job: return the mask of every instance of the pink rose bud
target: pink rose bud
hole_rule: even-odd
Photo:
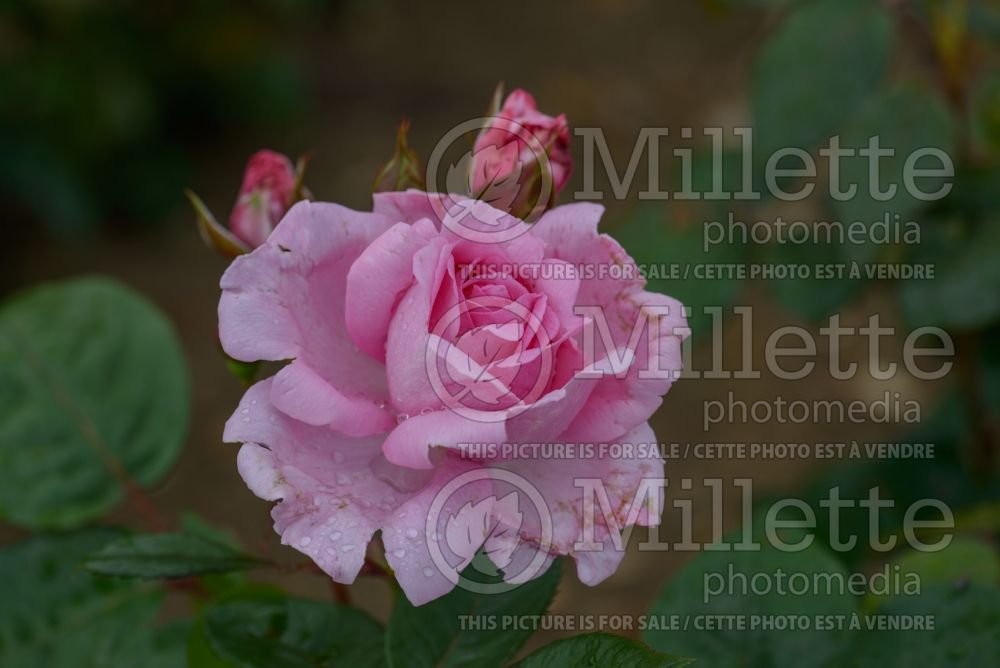
[[[532,212],[539,213],[553,204],[557,194],[567,183],[572,170],[572,162],[569,148],[569,129],[565,115],[551,117],[539,111],[532,95],[518,88],[509,94],[493,120],[480,134],[475,143],[471,167],[470,179],[474,196],[523,218]]]
[[[297,187],[297,172],[290,159],[279,153],[268,150],[261,150],[254,154],[248,161],[238,199],[230,218],[230,229],[236,237],[252,248],[263,244],[295,199]]]

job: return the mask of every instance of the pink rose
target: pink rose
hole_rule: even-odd
[[[569,128],[564,113],[554,118],[539,111],[533,97],[526,91],[518,89],[510,93],[490,125],[482,131],[475,142],[471,170],[472,191],[474,195],[515,214],[526,215],[534,209],[539,211],[550,205],[569,180],[572,169]]]
[[[583,202],[554,208],[517,237],[493,244],[466,239],[439,221],[440,196],[412,191],[375,194],[373,213],[357,212],[332,203],[296,203],[263,245],[234,261],[221,280],[220,338],[227,353],[238,360],[289,360],[279,372],[249,389],[225,429],[225,441],[244,443],[238,458],[239,471],[254,494],[278,502],[272,514],[282,541],[308,555],[336,581],[350,584],[359,572],[372,535],[380,530],[386,558],[408,598],[418,606],[452,589],[455,574],[483,546],[513,583],[539,575],[556,555],[573,555],[581,581],[595,585],[615,571],[623,553],[612,547],[614,528],[599,515],[593,533],[603,550],[576,549],[585,535],[583,498],[575,478],[603,479],[618,524],[657,525],[660,516],[644,507],[629,516],[627,509],[643,478],[662,480],[663,463],[657,454],[573,452],[557,457],[483,449],[468,444],[605,443],[654,444],[656,440],[647,422],[680,369],[685,319],[678,301],[647,291],[632,260],[613,239],[596,231],[603,207]],[[595,330],[594,308],[601,311],[613,348],[584,349]],[[633,335],[633,323],[653,311],[662,314]],[[591,307],[585,319],[573,307]]]
[[[230,218],[230,228],[237,238],[253,249],[263,243],[291,205],[296,183],[295,169],[290,159],[280,153],[262,149],[250,157],[246,168],[238,199]]]

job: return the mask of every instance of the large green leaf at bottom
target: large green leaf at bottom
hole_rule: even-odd
[[[82,562],[87,555],[117,536],[117,532],[102,529],[63,534],[39,535],[0,550],[0,665],[13,668],[119,668],[123,666],[142,666],[146,668],[183,667],[185,629],[182,625],[152,626],[162,599],[158,591],[131,582],[93,575],[83,569]]]
[[[856,601],[852,595],[835,590],[829,594],[822,587],[817,595],[812,585],[814,576],[818,575],[824,583],[827,576],[846,577],[843,566],[824,550],[814,545],[800,552],[782,552],[764,543],[760,551],[707,551],[697,554],[668,584],[651,610],[651,614],[677,616],[685,622],[683,630],[647,630],[642,638],[654,649],[694,658],[714,667],[745,666],[764,667],[789,665],[799,668],[826,668],[841,650],[844,640],[843,632],[808,630],[799,631],[751,629],[752,616],[778,617],[785,615],[848,615],[856,611]],[[803,573],[808,580],[808,593],[801,595],[779,592],[775,583],[778,570],[784,572],[787,583],[794,573]],[[743,618],[747,625],[746,629],[697,630],[696,620],[710,618]],[[743,592],[741,576],[749,581],[760,574],[768,576],[773,585],[769,592],[759,595],[750,590]],[[717,587],[716,574],[726,582],[735,582],[733,586],[724,585],[724,594],[707,595],[707,582]],[[798,538],[782,537],[790,544]]]
[[[477,594],[457,587],[446,595],[416,608],[400,594],[387,629],[386,650],[391,668],[432,668],[438,666],[501,665],[515,654],[532,633],[531,628],[503,628],[502,621],[505,615],[527,618],[544,614],[552,601],[561,576],[561,564],[556,560],[544,575],[503,593]]]
[[[573,637],[550,644],[533,653],[517,664],[515,668],[575,668],[583,666],[590,666],[604,668],[682,668],[691,664],[693,659],[669,656],[652,650],[639,643],[621,637],[603,633],[594,633]]]
[[[1000,665],[1000,591],[992,587],[975,586],[960,588],[949,586],[926,587],[918,596],[895,596],[876,611],[887,619],[923,619],[932,621],[933,628],[920,630],[872,631],[857,634],[850,654],[855,668],[884,668],[888,666],[932,666],[936,668],[975,668]]]
[[[38,286],[13,298],[0,307],[0,516],[29,527],[69,528],[101,515],[122,497],[120,479],[127,475],[144,485],[156,484],[169,471],[180,451],[188,420],[188,380],[182,351],[170,323],[145,298],[114,282],[100,278],[85,278]]]
[[[385,665],[383,629],[379,624],[360,610],[325,602],[268,595],[222,603],[208,610],[202,623],[212,649],[223,659],[244,668],[320,668],[346,666],[353,668],[380,668]]]

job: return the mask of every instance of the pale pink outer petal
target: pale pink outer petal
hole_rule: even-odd
[[[366,436],[387,432],[395,423],[385,406],[361,397],[347,397],[332,386],[302,361],[297,360],[282,368],[275,376],[271,389],[270,398],[274,406],[289,416],[313,426],[328,426],[348,436]]]
[[[241,446],[237,456],[237,465],[238,471],[250,490],[261,499],[272,501],[280,500],[294,491],[281,475],[273,453],[265,447],[252,443],[246,443]]]
[[[556,313],[560,321],[562,331],[570,331],[575,329],[582,318],[574,313],[573,308],[577,302],[581,282],[575,265],[563,260],[548,258],[541,262],[539,279],[535,281],[535,289],[549,296],[548,307]]]
[[[683,369],[682,343],[688,332],[682,306],[674,299],[661,294],[638,291],[621,297],[613,305],[613,310],[606,318],[617,348],[616,356],[624,360],[631,337],[631,327],[640,320],[639,311],[645,311],[647,315],[641,334],[633,348],[634,356],[626,374],[620,378],[610,372],[596,382],[596,386],[584,408],[564,436],[572,440],[599,441],[607,440],[648,420],[662,403],[662,398]],[[655,336],[657,358],[654,365],[649,358],[650,336]],[[653,306],[669,309],[669,314],[661,317],[647,308]],[[643,372],[650,372],[650,377],[642,377]]]
[[[640,457],[637,449],[631,459],[584,457],[572,459],[523,459],[489,463],[520,475],[544,497],[552,520],[553,530],[551,550],[552,554],[566,554],[579,557],[573,545],[583,539],[585,505],[594,503],[592,499],[585,499],[584,490],[576,484],[579,479],[601,479],[618,525],[623,529],[629,523],[651,525],[659,522],[659,517],[651,517],[646,506],[636,505],[633,517],[628,515],[643,478],[653,481],[663,480],[663,462],[656,449],[641,453],[649,456]],[[623,556],[609,543],[603,550],[583,556],[587,584],[595,584],[612,573]],[[644,423],[613,440],[619,443],[643,444],[652,447],[656,442],[655,436],[648,424]],[[520,529],[522,538],[529,544],[538,544],[541,537],[537,521],[528,521]],[[609,528],[604,522],[599,506],[595,506],[595,538],[602,540],[608,537]],[[520,503],[522,509],[532,507],[530,498],[523,494]],[[656,492],[656,506],[662,510],[662,490]],[[642,503],[645,499],[637,499],[634,503]]]
[[[384,520],[411,493],[398,490],[376,474],[379,468],[373,464],[383,460],[379,438],[349,438],[327,428],[309,426],[288,417],[271,406],[269,399],[273,381],[269,379],[256,384],[248,390],[235,414],[226,424],[225,441],[246,443],[239,458],[239,469],[251,490],[269,500],[281,499],[272,512],[276,529],[284,543],[306,554],[336,581],[346,583],[353,581],[361,567],[368,542]]]
[[[565,435],[572,440],[595,441],[607,440],[646,421],[662,403],[662,398],[683,368],[681,344],[689,334],[682,305],[676,299],[643,290],[645,283],[633,261],[612,237],[598,233],[597,226],[604,207],[588,203],[578,203],[556,207],[545,214],[534,226],[532,233],[547,244],[549,254],[578,266],[596,267],[615,265],[625,270],[620,278],[585,274],[581,280],[576,305],[602,307],[619,356],[630,343],[633,326],[640,321],[639,313],[653,314],[648,307],[669,307],[669,315],[647,318],[641,337],[633,344],[635,356],[625,378],[607,376],[599,380],[587,403]],[[650,368],[648,356],[650,330],[653,323],[658,324],[656,332],[659,373],[657,377],[640,377],[640,370]],[[598,348],[596,357],[603,357],[604,351]],[[598,346],[603,344],[598,336]]]
[[[223,292],[219,307],[219,332],[222,345],[229,355],[242,361],[300,359],[344,395],[358,395],[377,401],[387,398],[383,365],[360,352],[347,335],[344,313],[346,275],[352,263],[391,224],[384,216],[353,211],[335,204],[300,202],[293,206],[265,243],[251,253],[237,258],[221,278]]]
[[[421,605],[446,593],[454,587],[453,581],[446,576],[430,554],[428,543],[433,541],[437,544],[446,566],[456,566],[459,560],[471,558],[472,554],[452,554],[445,540],[447,520],[459,516],[460,507],[469,502],[477,502],[490,497],[491,485],[488,475],[460,486],[442,505],[441,510],[432,521],[432,530],[428,532],[428,518],[435,497],[447,483],[463,473],[477,469],[480,465],[449,456],[437,467],[433,480],[425,489],[408,499],[385,522],[382,529],[382,538],[386,552],[386,558],[406,596],[415,605]],[[473,554],[483,544],[477,537],[468,547]]]
[[[634,262],[612,237],[598,232],[598,224],[605,208],[598,204],[582,202],[554,207],[543,215],[532,227],[531,234],[546,244],[547,257],[560,259],[575,265],[593,269],[599,266],[618,265],[622,267],[634,266]],[[590,305],[609,304],[614,302],[618,295],[643,288],[644,281],[636,272],[634,276],[615,278],[584,272],[581,278],[577,300],[578,304]]]
[[[347,275],[345,309],[347,330],[360,349],[379,361],[384,361],[386,338],[395,306],[403,292],[413,283],[413,255],[437,233],[432,222],[427,219],[421,219],[414,224],[398,223],[379,237],[356,259]]]

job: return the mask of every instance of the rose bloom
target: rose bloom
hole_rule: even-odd
[[[251,156],[246,167],[238,198],[230,218],[230,229],[236,237],[252,248],[261,245],[288,210],[294,193],[296,177],[294,166],[288,157],[270,150],[261,150]]]
[[[387,561],[410,601],[418,605],[447,593],[455,581],[434,558],[435,552],[459,569],[483,546],[513,583],[539,575],[558,554],[575,558],[579,579],[592,586],[614,573],[624,554],[612,547],[612,527],[597,513],[592,535],[604,549],[577,550],[573,545],[585,539],[583,496],[575,478],[602,479],[619,528],[630,522],[650,526],[659,523],[658,504],[627,513],[642,479],[663,479],[663,460],[635,451],[615,459],[581,451],[558,459],[488,453],[467,444],[610,443],[655,444],[648,421],[681,368],[681,345],[686,326],[681,304],[668,296],[647,292],[637,271],[607,273],[578,271],[581,266],[614,265],[635,270],[634,262],[612,238],[596,231],[603,207],[583,202],[554,208],[516,235],[495,244],[467,239],[462,225],[503,217],[483,202],[463,210],[471,220],[442,225],[440,196],[412,191],[375,194],[373,212],[357,212],[332,203],[296,203],[262,246],[234,261],[221,280],[220,337],[227,354],[239,360],[288,361],[275,375],[251,386],[225,428],[225,441],[244,443],[238,455],[239,472],[255,495],[277,502],[272,515],[281,540],[312,558],[334,581],[352,583],[363,564],[368,543],[379,530]],[[597,353],[589,358],[583,346],[589,321],[573,311],[575,306],[601,307],[616,350],[608,356],[596,326]],[[509,485],[500,472],[516,475],[538,492],[552,521],[550,534],[524,497],[518,512],[512,510]],[[435,497],[451,479],[478,471],[439,508],[433,508]],[[669,315],[649,319],[640,336],[632,336],[635,323],[652,310]],[[533,272],[492,271],[499,267],[532,267]],[[664,372],[639,374],[652,366]],[[441,521],[427,518],[441,509]]]
[[[539,111],[534,96],[518,88],[510,93],[492,121],[478,136],[474,145],[471,173],[472,192],[478,197],[492,189],[501,191],[495,194],[495,200],[511,201],[506,210],[529,211],[536,203],[528,200],[539,195],[530,187],[532,179],[538,176],[542,165],[540,153],[544,152],[549,177],[548,199],[552,201],[568,182],[572,169],[569,128],[565,114],[552,117]],[[541,202],[542,207],[549,202]]]

